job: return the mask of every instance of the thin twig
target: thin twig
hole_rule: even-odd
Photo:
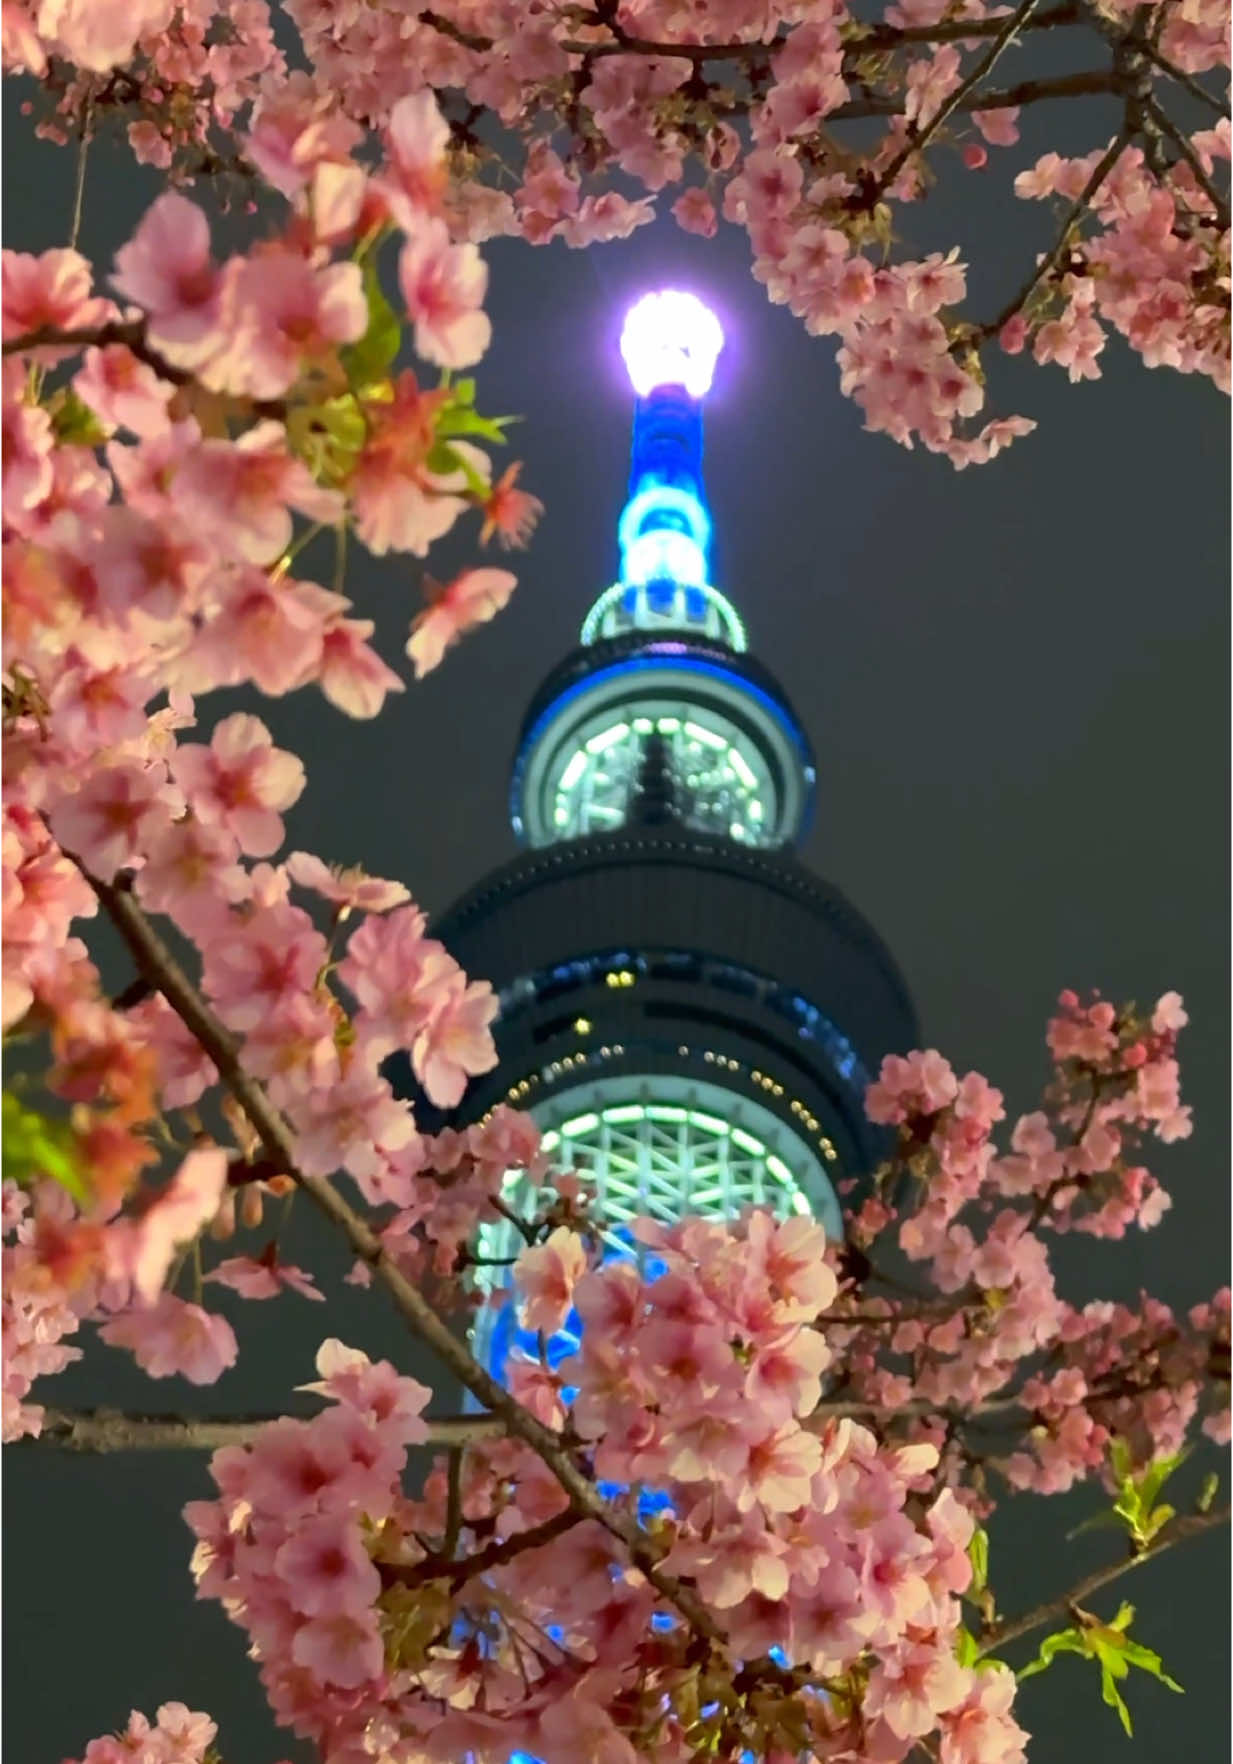
[[[1146,111],[1173,143],[1189,167],[1197,183],[1213,206],[1217,220],[1224,230],[1230,226],[1230,208],[1228,200],[1218,191],[1206,172],[1192,144],[1171,120],[1153,97],[1146,99]]]
[[[463,1452],[460,1447],[452,1447],[449,1454],[447,1489],[447,1508],[444,1534],[441,1553],[448,1560],[452,1560],[456,1554],[462,1519],[462,1480]]]
[[[546,1521],[486,1545],[457,1561],[453,1561],[445,1552],[407,1566],[377,1562],[384,1582],[412,1587],[439,1580],[449,1581],[456,1587],[479,1575],[508,1564],[527,1551],[542,1547],[580,1522],[582,1516],[571,1507],[567,1507]]]
[[[87,99],[83,113],[76,166],[74,193],[68,244],[70,249],[76,249],[82,224],[84,209],[84,193],[87,161],[93,137],[93,99]]]
[[[949,114],[1019,107],[1043,100],[1115,93],[1121,89],[1121,77],[1111,70],[1090,70],[1048,79],[1026,80],[1014,86],[982,94],[968,94],[950,108]],[[875,96],[848,101],[827,114],[824,121],[828,128],[834,123],[880,116],[896,116],[902,113],[903,101],[901,96]],[[919,141],[913,144],[913,151],[920,145]]]
[[[1128,135],[1124,132],[1117,136],[1094,170],[1083,190],[1067,212],[1055,244],[1041,260],[1018,293],[996,318],[963,338],[964,342],[981,341],[999,334],[1004,326],[1025,304],[1040,283],[1052,274],[1069,245],[1071,229],[1085,212],[1091,200],[1106,180],[1128,143]]]
[[[1096,1571],[1072,1587],[1065,1595],[1036,1607],[1020,1616],[995,1625],[980,1636],[980,1657],[986,1656],[1060,1616],[1066,1615],[1070,1607],[1177,1544],[1204,1533],[1229,1520],[1231,1511],[1227,1507],[1210,1513],[1187,1515],[1171,1521],[1155,1542],[1139,1553]]]
[[[1209,92],[1195,79],[1159,53],[1153,44],[1145,42],[1141,45],[1143,53],[1162,73],[1183,87],[1190,95],[1222,117],[1227,113],[1227,105],[1221,98]]]
[[[877,180],[873,190],[865,200],[870,209],[890,189],[909,160],[922,150],[935,133],[961,105],[989,72],[1029,17],[1040,0],[1020,0],[1020,5],[1009,18],[1001,21],[1001,27],[990,46],[972,71],[950,95],[923,127],[916,129],[909,127],[909,138]]]

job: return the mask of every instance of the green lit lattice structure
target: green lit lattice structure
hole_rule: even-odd
[[[753,740],[686,706],[676,707],[676,714],[660,714],[660,707],[652,703],[641,707],[646,714],[614,721],[602,716],[596,729],[580,731],[579,745],[559,763],[553,794],[553,833],[558,840],[609,831],[625,822],[641,770],[647,737],[654,732],[663,737],[680,822],[755,847],[776,837],[776,793],[764,755]]]
[[[630,1080],[617,1078],[570,1089],[534,1111],[543,1129],[542,1150],[558,1170],[578,1172],[593,1188],[592,1215],[601,1236],[615,1249],[629,1245],[623,1229],[640,1216],[671,1224],[687,1215],[730,1221],[751,1205],[784,1217],[794,1214],[817,1217],[829,1238],[842,1236],[842,1217],[831,1178],[819,1155],[778,1117],[751,1100],[720,1087],[661,1076],[632,1098]],[[481,1226],[477,1251],[498,1263],[517,1256],[523,1245],[514,1225],[502,1219]],[[508,1174],[502,1199],[518,1217],[535,1217],[541,1192],[525,1171]],[[489,1358],[492,1317],[485,1308],[476,1327],[475,1350],[482,1359]],[[508,1268],[481,1267],[477,1272],[485,1287],[508,1282]]]

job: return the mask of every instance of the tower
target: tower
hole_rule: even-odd
[[[505,1101],[532,1112],[555,1164],[592,1177],[600,1220],[616,1237],[631,1216],[732,1215],[749,1203],[818,1216],[832,1237],[842,1230],[836,1183],[868,1173],[882,1144],[863,1114],[863,1090],[885,1054],[915,1045],[915,1016],[903,981],[884,944],[836,888],[809,873],[793,855],[812,814],[816,772],[807,733],[774,677],[749,654],[741,616],[710,580],[711,521],[702,476],[702,406],[723,341],[717,319],[693,296],[667,291],[641,300],[627,317],[620,346],[636,396],[629,492],[618,526],[619,578],[589,609],[578,646],[543,681],[525,717],[511,770],[511,820],[524,852],[469,890],[432,928],[467,973],[489,979],[499,995],[498,1068],[474,1082],[448,1124],[465,1125]],[[481,1327],[479,1346],[499,1372],[514,1321],[508,1305]],[[516,1254],[513,1226],[487,1227],[486,1257]],[[515,1174],[508,1200],[528,1202]],[[448,1119],[421,1109],[429,1126]]]

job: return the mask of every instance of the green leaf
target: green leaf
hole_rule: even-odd
[[[443,475],[461,472],[472,495],[481,501],[486,500],[492,485],[472,465],[444,441],[438,441],[428,454],[426,463],[430,472]]]
[[[381,287],[375,254],[365,262],[363,270],[364,286],[368,311],[368,323],[364,335],[354,344],[343,349],[339,354],[350,385],[354,389],[368,386],[385,378],[398,353],[402,338],[401,322],[387,300]]]
[[[979,1647],[973,1635],[964,1627],[960,1626],[957,1633],[955,1650],[958,1663],[961,1667],[972,1668],[977,1665],[979,1658]]]
[[[66,1123],[52,1120],[24,1106],[15,1094],[5,1089],[2,1101],[2,1177],[26,1188],[48,1177],[60,1184],[81,1204],[86,1204],[89,1195],[74,1133]]]
[[[1073,1628],[1047,1636],[1041,1644],[1037,1659],[1018,1672],[1017,1676],[1020,1681],[1036,1675],[1049,1667],[1058,1653],[1065,1652],[1085,1654],[1088,1650],[1079,1631]]]
[[[66,387],[58,393],[48,408],[56,440],[65,444],[93,447],[101,446],[108,434],[93,411],[72,389]]]
[[[1156,1506],[1157,1498],[1166,1481],[1185,1460],[1188,1454],[1184,1452],[1154,1460],[1135,1476],[1129,1448],[1122,1439],[1112,1442],[1110,1454],[1111,1464],[1119,1485],[1119,1493],[1111,1512],[1125,1525],[1137,1550],[1146,1549],[1175,1514],[1175,1509],[1167,1504]]]
[[[1118,1688],[1119,1681],[1126,1679],[1132,1666],[1151,1675],[1176,1692],[1182,1693],[1183,1687],[1168,1675],[1157,1653],[1130,1639],[1126,1632],[1135,1617],[1134,1606],[1125,1601],[1108,1625],[1088,1618],[1082,1628],[1061,1631],[1042,1642],[1038,1658],[1017,1674],[1020,1682],[1046,1669],[1060,1651],[1084,1654],[1096,1662],[1100,1670],[1103,1701],[1116,1712],[1126,1733],[1131,1736],[1133,1731],[1128,1708]]]
[[[1107,1509],[1089,1517],[1066,1533],[1066,1542],[1092,1530],[1109,1529],[1122,1530],[1125,1522],[1120,1510]]]
[[[973,1576],[969,1591],[978,1595],[987,1586],[989,1559],[988,1534],[978,1525],[974,1530],[967,1552],[972,1566]]]
[[[436,434],[441,438],[467,436],[475,436],[498,445],[506,444],[503,426],[514,420],[508,417],[493,419],[484,418],[468,407],[447,407],[439,414],[435,427]]]
[[[1210,1510],[1219,1489],[1219,1475],[1215,1472],[1209,1472],[1205,1477],[1196,1500],[1196,1510],[1201,1514],[1205,1514]]]

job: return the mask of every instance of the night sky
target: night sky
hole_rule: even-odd
[[[752,651],[777,674],[809,729],[818,755],[817,815],[802,858],[844,890],[891,946],[916,998],[926,1042],[1003,1087],[1011,1114],[1033,1106],[1046,1073],[1043,1025],[1062,986],[1147,1002],[1176,987],[1192,1017],[1182,1042],[1184,1097],[1196,1107],[1196,1136],[1151,1158],[1176,1201],[1162,1228],[1117,1246],[1071,1242],[1057,1259],[1068,1298],[1134,1297],[1141,1286],[1184,1309],[1228,1278],[1227,405],[1209,385],[1143,366],[1112,341],[1101,381],[1072,388],[1061,370],[1002,360],[992,368],[995,407],[1034,415],[1041,427],[991,466],[965,472],[862,432],[860,411],[839,396],[833,342],[813,340],[750,279],[746,240],[730,228],[704,244],[664,223],[583,254],[503,242],[488,248],[495,344],[477,372],[484,411],[522,414],[510,451],[549,510],[526,555],[512,606],[371,724],[351,723],[308,694],[260,706],[276,737],[306,759],[310,788],[290,817],[290,844],[403,881],[432,913],[513,852],[505,801],[508,761],[525,704],[613,573],[632,404],[615,344],[629,302],[652,285],[690,286],[717,309],[729,338],[707,414],[707,480],[716,525],[715,578],[747,618]],[[308,1754],[274,1729],[241,1638],[216,1605],[194,1603],[181,1505],[212,1493],[203,1458],[180,1453],[91,1459],[28,1446],[4,1454],[7,1741],[20,1764],[79,1757],[88,1739],[170,1699],[212,1712],[226,1764],[272,1764]],[[1088,1663],[1068,1658],[1025,1687],[1020,1707],[1035,1764],[1183,1755],[1193,1764],[1227,1757],[1227,1542],[1187,1545],[1092,1602],[1111,1615],[1122,1590],[1141,1607],[1136,1631],[1187,1688],[1183,1699],[1144,1679],[1128,1686],[1136,1742],[1126,1741]],[[291,1251],[322,1269],[332,1308],[222,1300],[240,1330],[240,1364],[208,1391],[146,1381],[123,1355],[98,1346],[44,1395],[52,1402],[208,1413],[296,1408],[320,1336],[331,1332],[433,1383],[433,1373],[381,1299],[337,1284],[347,1264],[310,1220],[293,1221]],[[1073,1501],[1020,1497],[994,1521],[992,1575],[1008,1614],[1058,1593],[1117,1549],[1106,1533],[1061,1540],[1099,1501],[1093,1489]],[[1046,208],[1015,203],[1001,174],[902,222],[915,249],[980,242],[973,315],[994,311],[1048,235]],[[35,143],[10,104],[6,122],[6,244],[35,251],[65,242],[71,156]],[[369,560],[358,550],[348,589],[396,662],[419,597],[417,563]],[[107,258],[158,184],[97,149],[89,177],[84,248]],[[472,524],[429,564],[440,575],[473,556]],[[1105,137],[1096,105],[1073,139],[1046,143],[1078,152]],[[212,717],[241,703],[225,693],[206,706]]]

